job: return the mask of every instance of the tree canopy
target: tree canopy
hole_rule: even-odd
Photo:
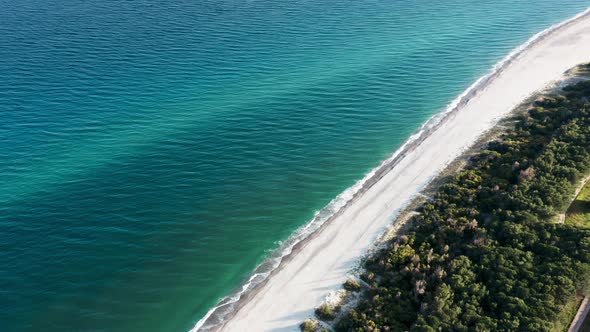
[[[586,291],[590,275],[590,229],[555,223],[554,216],[566,210],[578,181],[590,172],[590,82],[586,81],[568,87],[558,96],[546,96],[534,103],[531,109],[519,116],[515,126],[470,159],[469,165],[440,187],[432,199],[420,207],[419,214],[413,217],[413,230],[393,240],[389,246],[368,260],[363,278],[370,286],[363,294],[359,304],[345,315],[335,327],[340,331],[554,331],[568,304],[575,300],[576,294]]]

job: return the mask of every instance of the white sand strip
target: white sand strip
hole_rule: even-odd
[[[478,137],[533,93],[542,89],[553,81],[559,79],[565,71],[578,64],[590,61],[590,15],[585,15],[575,21],[552,32],[520,55],[458,111],[454,113],[417,146],[410,150],[394,167],[300,248],[274,273],[267,282],[259,287],[221,329],[225,331],[297,331],[299,323],[312,316],[314,308],[323,302],[328,293],[339,290],[350,271],[392,222],[397,213],[447,165],[475,142]]]

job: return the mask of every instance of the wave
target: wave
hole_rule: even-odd
[[[205,331],[211,331],[219,327],[238,308],[241,301],[247,294],[266,281],[279,266],[284,259],[293,253],[294,249],[331,220],[337,216],[360,195],[367,190],[395,166],[401,158],[419,144],[442,124],[451,115],[457,112],[473,98],[478,93],[483,90],[513,62],[521,55],[553,33],[585,16],[590,14],[590,7],[588,9],[567,20],[552,26],[538,33],[512,51],[494,66],[488,73],[481,77],[450,103],[446,107],[444,111],[437,113],[428,120],[398,149],[387,159],[367,174],[360,180],[340,194],[325,207],[316,213],[313,219],[300,228],[290,237],[279,245],[262,264],[256,267],[250,278],[240,286],[238,291],[229,296],[222,298],[215,307],[208,311],[204,317],[196,323],[190,332]]]

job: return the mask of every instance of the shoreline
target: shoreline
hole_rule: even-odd
[[[351,270],[370,249],[374,247],[376,241],[388,227],[393,226],[397,215],[451,162],[462,154],[482,134],[493,127],[497,121],[509,114],[515,106],[539,89],[539,83],[525,87],[525,96],[510,96],[518,101],[507,110],[505,105],[498,110],[478,125],[483,128],[483,132],[476,131],[462,137],[459,133],[440,133],[444,129],[460,131],[473,123],[456,119],[461,116],[466,119],[482,121],[476,116],[468,116],[461,112],[467,108],[478,109],[476,103],[487,105],[480,99],[485,99],[487,90],[499,87],[494,85],[505,73],[508,69],[518,72],[518,64],[526,68],[519,68],[526,73],[528,68],[532,84],[535,76],[523,58],[542,47],[544,42],[551,44],[551,38],[563,33],[572,39],[567,30],[575,30],[577,25],[590,25],[590,10],[586,10],[572,18],[551,27],[537,34],[516,49],[494,66],[491,71],[479,79],[449,105],[446,110],[433,116],[390,157],[356,184],[340,195],[327,207],[286,241],[286,247],[281,246],[273,254],[280,253],[278,257],[271,255],[270,259],[278,259],[274,267],[267,271],[262,270],[270,263],[266,261],[256,268],[250,279],[241,286],[242,290],[233,296],[223,300],[204,317],[191,331],[204,330],[208,331],[225,330],[282,330],[289,331],[296,330],[299,323],[313,314],[313,309],[322,302],[317,301],[319,292],[325,297],[329,292],[339,288]],[[340,250],[333,251],[333,256],[352,248],[335,244],[338,240],[337,236],[355,238],[358,242],[353,242],[357,247],[346,257],[344,266],[335,271],[336,268],[327,268],[324,274],[318,273],[319,279],[329,274],[339,281],[331,280],[328,287],[320,291],[309,289],[315,296],[314,300],[306,299],[293,304],[300,298],[305,298],[305,289],[298,292],[301,280],[328,284],[317,278],[303,276],[297,281],[297,277],[315,263],[319,266],[334,265],[317,258],[318,248],[310,248],[312,244],[322,250],[329,245]],[[585,45],[587,56],[573,64],[575,56],[571,56],[557,64],[553,63],[553,67],[566,68],[556,73],[546,74],[541,81],[542,87],[558,78],[568,69],[579,63],[590,60],[590,47]],[[424,154],[420,154],[421,150],[426,150],[439,163],[417,165],[427,171],[408,175],[409,171],[403,172],[409,167],[416,167],[416,159],[425,159]],[[439,151],[434,147],[430,149],[427,144],[430,139],[436,142],[439,138],[451,140],[459,147],[451,151]],[[336,200],[357,186],[357,190],[330,215],[323,220],[318,220],[322,213],[333,208]],[[295,275],[289,273],[280,281],[274,279],[289,267],[294,260],[301,260],[304,250],[308,250],[302,262],[297,262],[299,269],[295,269]],[[389,184],[396,185],[396,181],[409,184],[404,196],[396,191],[386,192]],[[357,217],[362,213],[372,216],[372,220],[364,220],[365,226],[354,228],[352,224],[361,224]],[[296,298],[281,297],[286,286],[295,291]],[[359,236],[341,234],[344,227],[362,232]],[[380,207],[378,215],[365,209],[371,203]],[[568,45],[553,45],[554,48],[568,49]],[[222,307],[228,307],[228,312],[214,312]],[[322,236],[329,238],[323,243],[317,243]],[[284,312],[292,313],[286,317],[277,317]],[[364,206],[357,207],[362,200],[368,201]],[[283,309],[272,312],[275,307],[283,307]],[[335,220],[345,219],[335,226]],[[255,278],[260,276],[261,280],[254,284]],[[346,213],[353,214],[346,221]],[[371,197],[382,202],[372,202]],[[495,98],[489,98],[488,106]],[[215,317],[213,313],[220,313],[220,317]],[[278,298],[268,301],[269,296]],[[416,178],[407,178],[414,174]],[[299,307],[305,309],[298,312]],[[212,318],[219,321],[211,322]],[[311,228],[310,233],[304,233]],[[384,183],[387,176],[389,181]],[[584,43],[577,41],[577,45]],[[334,234],[327,234],[328,230]],[[265,313],[262,317],[258,313]],[[311,302],[316,303],[310,307]],[[356,245],[359,241],[363,244]]]

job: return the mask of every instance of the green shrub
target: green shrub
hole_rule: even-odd
[[[360,282],[354,279],[348,279],[344,284],[343,286],[344,288],[345,289],[352,292],[357,292],[361,290],[361,286]]]
[[[317,320],[311,319],[307,319],[309,320],[306,320],[300,324],[300,330],[303,332],[317,332],[319,328],[319,323]]]
[[[336,316],[340,308],[338,306],[334,306],[329,304],[323,304],[315,310],[315,313],[318,318],[325,321],[329,321],[333,320]]]

